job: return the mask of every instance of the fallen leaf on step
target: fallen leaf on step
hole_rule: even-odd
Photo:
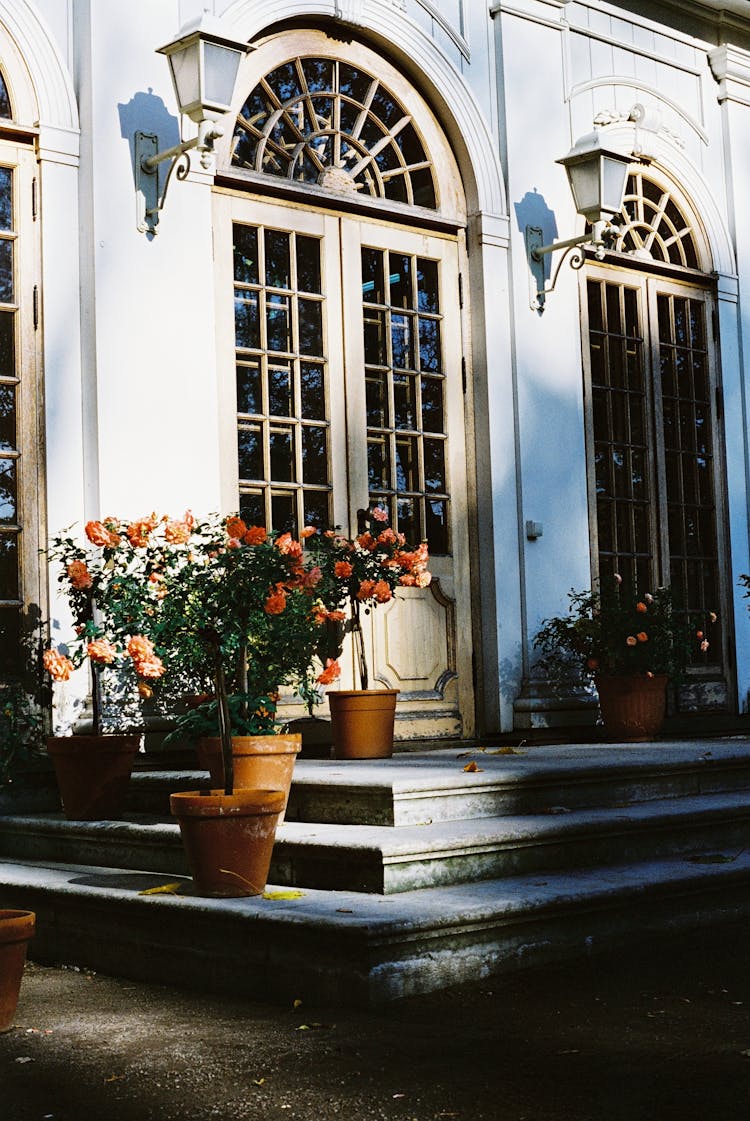
[[[265,1078],[261,1078],[259,1079],[254,1079],[252,1083],[258,1086],[262,1086],[265,1082]]]
[[[178,882],[174,882],[150,888],[144,889],[139,892],[140,895],[173,894],[178,892],[182,885]]]
[[[352,909],[342,908],[337,908],[336,913],[352,914],[354,913]]]
[[[482,771],[483,769],[479,767],[475,761],[472,762],[463,767],[464,772],[469,772],[474,773]]]
[[[303,1024],[294,1029],[297,1031],[320,1030],[328,1030],[335,1028],[335,1024],[312,1022],[309,1024]]]
[[[125,1079],[125,1074],[114,1074],[104,1079],[104,1082],[107,1083],[113,1082],[119,1080]]]
[[[507,745],[496,749],[482,748],[479,750],[488,755],[501,755],[505,756],[512,755],[524,755],[525,753],[512,746]]]
[[[280,891],[269,891],[263,892],[262,898],[269,900],[286,900],[297,899],[303,897],[304,893],[298,890],[284,890]]]

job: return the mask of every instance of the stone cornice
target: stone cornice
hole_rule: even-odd
[[[708,60],[713,76],[719,84],[719,101],[729,100],[750,106],[750,52],[729,44],[724,44],[708,52]]]

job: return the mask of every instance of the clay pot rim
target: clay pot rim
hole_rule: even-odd
[[[179,817],[207,817],[252,815],[281,813],[285,805],[286,797],[283,791],[273,789],[267,790],[255,788],[236,788],[232,795],[226,795],[222,789],[214,789],[204,792],[198,790],[175,792],[170,795],[170,809],[173,815]]]
[[[401,689],[353,689],[349,690],[339,689],[332,690],[327,693],[328,698],[335,697],[353,697],[362,696],[366,697],[375,696],[383,696],[381,697],[396,695],[400,693]]]
[[[127,735],[115,734],[98,736],[93,734],[56,737],[47,737],[46,746],[49,754],[73,754],[94,748],[98,751],[105,752],[119,752],[132,751],[134,755],[139,752],[142,738],[140,734],[134,735]]]
[[[6,944],[28,940],[34,936],[36,916],[35,912],[21,909],[0,909],[0,944]]]
[[[251,736],[232,736],[233,754],[258,755],[269,755],[296,754],[300,752],[302,744],[301,734],[290,733],[288,734],[278,734]],[[210,752],[221,753],[221,741],[219,737],[201,737],[199,743],[204,749]]]

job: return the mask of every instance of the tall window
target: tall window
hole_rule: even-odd
[[[34,631],[44,613],[40,554],[40,519],[44,508],[42,484],[39,472],[40,439],[37,394],[38,367],[37,333],[39,306],[37,277],[39,267],[35,205],[36,165],[32,135],[24,136],[18,127],[3,128],[13,116],[11,93],[0,73],[0,680],[17,679],[26,669],[22,638]]]
[[[707,281],[697,272],[698,252],[692,225],[667,192],[640,173],[629,180],[618,246],[640,270],[589,266],[586,284],[588,342],[589,446],[594,494],[592,529],[596,544],[596,564],[602,581],[618,573],[641,592],[669,583],[686,610],[703,614],[722,611],[721,473],[717,468],[717,421],[713,404],[716,392],[714,349],[710,329],[712,294]],[[720,662],[721,640],[714,630],[713,653]],[[679,266],[665,275],[658,265]],[[659,262],[651,273],[646,262]]]

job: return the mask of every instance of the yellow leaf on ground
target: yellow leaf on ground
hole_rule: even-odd
[[[175,882],[145,889],[139,892],[140,895],[171,894],[177,893],[183,884]]]
[[[269,900],[287,900],[296,899],[304,896],[304,892],[297,890],[284,890],[280,891],[267,891],[263,893],[262,898]]]
[[[464,772],[469,772],[473,773],[482,771],[483,769],[479,767],[475,761],[472,762],[463,767]]]

